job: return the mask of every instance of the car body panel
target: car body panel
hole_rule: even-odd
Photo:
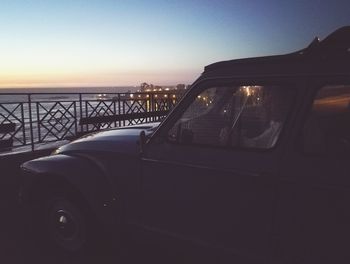
[[[36,184],[27,183],[41,175],[57,174],[77,186],[90,202],[103,206],[106,196],[119,202],[119,211],[126,223],[169,237],[211,248],[221,256],[227,253],[230,257],[224,260],[243,261],[247,263],[315,263],[330,259],[336,260],[349,259],[346,240],[350,234],[349,215],[350,188],[348,156],[326,157],[307,155],[300,149],[302,145],[301,138],[305,121],[317,91],[325,85],[350,84],[350,26],[338,31],[321,42],[315,41],[307,48],[292,54],[220,62],[208,66],[179,103],[161,124],[147,124],[134,127],[104,131],[86,136],[58,149],[55,155],[25,163],[21,168],[28,174],[23,184],[27,190]],[[188,107],[203,90],[214,85],[221,86],[226,84],[237,85],[285,84],[294,91],[293,104],[276,145],[272,149],[259,150],[179,144],[168,141],[167,133]],[[146,142],[141,141],[140,134],[145,130]],[[96,209],[99,214],[104,210]]]
[[[77,187],[83,196],[101,217],[106,225],[111,226],[116,218],[115,212],[116,206],[120,206],[122,198],[129,198],[122,204],[135,203],[135,192],[139,189],[138,164],[137,166],[140,153],[139,138],[139,133],[144,130],[147,136],[153,133],[154,129],[159,125],[159,122],[100,132],[87,135],[57,149],[53,155],[26,162],[21,166],[26,175],[23,179],[21,194],[23,200],[31,188],[35,190],[35,185],[44,178],[57,177],[64,179],[69,183]],[[125,214],[129,214],[125,208],[123,208]],[[117,187],[121,185],[125,187],[121,189]],[[108,212],[109,207],[115,208]],[[134,208],[134,206],[125,206],[128,208]],[[94,186],[93,190],[90,186]]]
[[[141,125],[126,127],[117,129],[113,129],[99,132],[92,133],[84,136],[72,142],[57,149],[55,153],[70,153],[86,151],[107,152],[122,153],[128,155],[135,155],[140,151],[138,143],[139,137],[141,131],[145,131],[147,137],[152,134],[159,124],[159,121],[154,123],[149,123]]]

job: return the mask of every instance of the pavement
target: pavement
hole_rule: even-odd
[[[25,245],[23,225],[21,214],[17,198],[19,183],[19,168],[22,163],[28,160],[48,154],[51,150],[46,150],[33,153],[32,152],[18,153],[12,153],[5,156],[0,156],[0,235],[0,263],[8,264],[33,263],[36,258],[34,256],[30,256],[34,251]]]
[[[209,262],[207,259],[198,260],[194,255],[201,256],[201,251],[193,251],[189,254],[187,248],[174,244],[169,247],[169,243],[162,243],[166,241],[154,241],[147,239],[134,238],[130,237],[119,251],[117,249],[108,251],[108,255],[105,250],[96,255],[86,254],[86,256],[75,258],[64,256],[54,256],[42,247],[34,243],[32,238],[25,227],[26,220],[22,215],[17,199],[17,195],[20,181],[19,172],[20,164],[26,161],[42,156],[48,155],[52,150],[40,150],[40,151],[6,155],[0,156],[0,259],[0,264],[26,264],[30,263],[41,264],[79,264],[96,263],[100,264],[119,263],[131,264],[142,263],[150,263],[154,264],[159,263],[179,263],[183,264],[190,263],[198,263]],[[209,261],[211,263],[217,263],[214,259]]]

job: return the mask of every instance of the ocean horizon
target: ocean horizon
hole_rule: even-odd
[[[13,146],[22,150],[30,150],[32,141],[37,145],[61,140],[67,136],[73,136],[82,131],[89,131],[94,128],[93,125],[79,126],[79,119],[83,117],[92,116],[108,115],[120,113],[139,112],[146,107],[146,103],[131,103],[124,98],[120,101],[112,100],[113,94],[130,92],[134,93],[141,87],[129,86],[119,86],[117,87],[80,87],[64,88],[60,87],[54,88],[28,88],[0,89],[0,124],[5,123],[15,123],[17,130],[13,133],[5,133],[5,139],[12,138],[14,141]],[[102,100],[100,94],[111,93],[111,95]],[[121,124],[126,125],[133,124],[129,120]],[[115,121],[113,126],[120,126]],[[108,123],[101,128],[109,127]],[[79,93],[82,93],[81,98]]]
[[[132,92],[136,92],[139,88],[140,90],[140,86],[97,86],[95,87],[42,87],[14,88],[0,88],[0,96],[2,92],[3,93],[14,93],[12,94],[21,93],[99,93],[103,92],[108,93],[115,93]]]

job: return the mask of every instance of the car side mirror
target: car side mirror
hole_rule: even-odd
[[[182,143],[189,144],[193,142],[193,139],[194,135],[192,131],[193,130],[187,129],[183,129],[181,132],[180,142]]]

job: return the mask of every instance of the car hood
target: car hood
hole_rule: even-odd
[[[139,136],[141,131],[145,131],[146,136],[151,136],[159,125],[159,121],[155,123],[149,123],[145,124],[137,125],[114,129],[107,130],[99,132],[88,134],[66,145],[59,147],[53,154],[59,154],[79,152],[79,153],[95,151],[97,152],[102,151],[113,152],[126,153],[124,154],[130,153],[131,154],[139,152],[139,144],[138,146]]]

